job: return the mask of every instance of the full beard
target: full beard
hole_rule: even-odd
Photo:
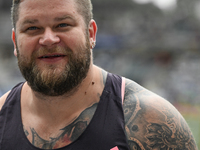
[[[41,48],[41,49],[33,53],[33,54],[29,63],[28,61],[24,56],[20,55],[19,50],[18,51],[18,65],[23,76],[26,80],[28,84],[31,88],[34,91],[47,96],[60,96],[68,93],[69,94],[75,92],[80,84],[85,78],[87,75],[90,66],[91,60],[91,53],[89,45],[89,42],[87,42],[85,47],[80,47],[78,53],[74,54],[71,49],[67,48],[58,47],[58,46],[52,49]],[[62,69],[57,65],[49,65],[43,66],[44,70],[40,69],[37,65],[35,60],[40,56],[41,56],[41,53],[47,54],[47,52],[56,53],[61,53],[66,55],[68,60],[68,61],[64,67],[64,70],[62,64],[61,65]]]

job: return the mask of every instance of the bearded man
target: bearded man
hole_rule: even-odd
[[[39,150],[43,149],[76,150],[150,150],[154,149],[171,150],[197,150],[194,138],[186,122],[179,112],[167,101],[142,87],[133,81],[120,76],[109,73],[93,64],[92,51],[95,46],[96,40],[97,27],[96,23],[93,19],[91,0],[13,0],[12,13],[13,28],[12,37],[14,45],[14,53],[18,60],[18,65],[20,70],[26,81],[18,84],[10,91],[0,98],[0,149],[5,150]]]

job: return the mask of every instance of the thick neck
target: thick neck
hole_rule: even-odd
[[[26,84],[24,86],[22,92],[22,112],[32,114],[41,118],[45,118],[48,122],[55,122],[55,119],[59,121],[60,120],[68,118],[70,123],[70,119],[71,120],[85,109],[98,102],[99,100],[99,93],[101,96],[102,90],[103,92],[104,85],[101,83],[102,79],[101,73],[100,69],[94,66],[91,66],[90,68],[87,76],[80,85],[76,92],[75,92],[71,95],[66,94],[66,95],[55,97],[50,97],[42,95],[39,94],[32,91],[30,87]]]

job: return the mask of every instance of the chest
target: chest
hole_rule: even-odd
[[[37,147],[41,147],[41,149],[56,149],[60,146],[60,150],[110,150],[117,146],[119,150],[129,150],[128,145],[124,129],[124,120],[123,111],[120,98],[113,95],[112,92],[108,92],[105,90],[102,95],[100,101],[96,107],[95,111],[85,111],[88,113],[83,113],[76,119],[70,124],[57,129],[57,133],[50,136],[43,137],[43,133],[39,133],[37,128],[34,126],[29,126],[23,125],[21,121],[20,114],[19,104],[16,105],[14,104],[7,107],[1,112],[0,119],[0,149],[9,150],[14,149],[27,150],[41,150]],[[31,136],[33,138],[27,138]]]
[[[33,122],[33,120],[29,122],[25,121],[23,125],[23,129],[26,136],[30,143],[36,147],[44,149],[55,149],[64,147],[72,143],[78,139],[84,132],[90,123],[94,115],[98,105],[98,103],[91,105],[91,107],[87,108],[83,111],[80,114],[70,121],[72,123],[68,124],[59,125],[60,122],[54,122],[53,124],[43,123],[38,123],[37,121]]]

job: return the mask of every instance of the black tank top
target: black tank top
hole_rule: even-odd
[[[129,150],[125,133],[124,118],[123,110],[122,106],[121,91],[122,78],[116,75],[108,74],[105,86],[95,113],[90,123],[86,129],[78,139],[69,145],[62,148],[56,150]],[[21,117],[20,99],[21,95],[21,91],[23,83],[21,83],[14,87],[8,96],[4,105],[0,113],[0,150],[42,150],[37,148],[30,143],[25,134],[23,128]]]

